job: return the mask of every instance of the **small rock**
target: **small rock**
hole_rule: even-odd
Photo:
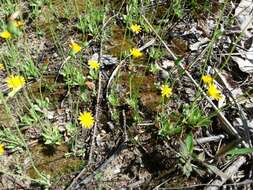
[[[233,60],[234,61],[237,63],[241,71],[249,74],[253,72],[253,62],[247,59],[243,59],[237,56],[231,56],[231,57]]]
[[[190,45],[190,50],[193,51],[197,51],[198,50],[200,46],[208,42],[210,40],[207,38],[202,38],[197,42],[195,43]]]
[[[113,65],[117,64],[117,58],[114,57],[110,55],[102,55],[101,58],[100,62],[104,65]],[[91,59],[94,60],[98,60],[99,55],[97,54],[99,53],[96,53],[92,55]]]
[[[169,72],[167,72],[167,71],[163,69],[159,71],[160,77],[165,80],[169,78]]]
[[[173,60],[163,60],[162,63],[162,68],[165,69],[171,68],[175,66],[175,64]]]

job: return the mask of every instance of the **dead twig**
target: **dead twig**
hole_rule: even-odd
[[[126,127],[127,127],[126,122],[126,117],[125,110],[122,111],[123,119],[123,128],[125,136],[125,142],[127,142],[129,140]]]
[[[84,185],[89,183],[95,176],[98,173],[103,171],[108,165],[109,164],[118,157],[118,156],[122,151],[123,150],[127,147],[127,142],[124,141],[124,142],[120,144],[113,154],[105,161],[96,169],[92,172],[93,173],[83,179],[74,189],[80,189],[80,185]]]
[[[72,56],[69,56],[66,58],[65,59],[60,66],[57,72],[57,74],[55,80],[56,82],[58,80],[60,73],[60,72],[62,69],[65,63],[69,61],[71,57]]]
[[[92,141],[89,155],[88,164],[91,164],[92,163],[92,159],[95,143],[96,136],[98,123],[99,123],[99,113],[101,100],[102,98],[101,99],[102,89],[101,84],[102,74],[100,70],[99,72],[99,81],[97,99],[95,115],[95,123],[93,129]]]
[[[95,145],[95,140],[97,131],[97,127],[99,120],[99,115],[100,105],[102,98],[101,99],[102,91],[102,74],[101,70],[99,70],[99,74],[98,89],[96,104],[95,121],[95,123],[93,129],[92,142],[89,155],[88,163],[89,165],[92,161],[93,150]],[[103,54],[102,49],[103,40],[101,37],[100,46],[100,50],[98,58],[98,62],[100,63],[101,62],[102,52]],[[102,32],[105,26],[106,26],[105,21],[105,16],[103,20],[103,23]],[[106,23],[108,23],[107,21]]]
[[[232,177],[239,169],[242,165],[246,163],[246,158],[245,156],[242,156],[238,157],[236,161],[229,167],[226,169],[224,173],[229,177],[224,177],[220,176],[221,179],[217,179],[213,181],[210,185],[212,186],[205,188],[205,190],[218,190],[222,185],[226,183],[226,181]]]
[[[221,135],[216,136],[204,137],[196,139],[196,143],[201,144],[202,143],[206,143],[218,141],[225,138],[225,136],[221,134]]]

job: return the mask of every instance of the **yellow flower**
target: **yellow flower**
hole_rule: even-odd
[[[81,50],[81,46],[74,42],[71,42],[70,45],[71,50],[72,48],[73,53],[77,53]]]
[[[5,150],[4,149],[4,145],[2,144],[0,144],[0,155],[4,154]]]
[[[213,83],[213,78],[209,75],[203,75],[201,78],[206,85],[209,85]]]
[[[12,38],[11,37],[11,33],[7,31],[3,31],[5,32],[0,33],[0,37],[6,39]]]
[[[11,75],[6,79],[7,85],[10,89],[11,88],[13,92],[16,92],[20,89],[25,85],[25,79],[21,76],[17,76]]]
[[[4,70],[4,66],[1,62],[0,64],[0,71],[3,70]]]
[[[217,88],[214,84],[210,84],[208,88],[208,93],[207,91],[208,96],[212,97],[213,98],[218,101],[222,98],[221,91],[217,89]]]
[[[135,58],[139,58],[139,57],[143,56],[143,54],[140,50],[136,48],[132,48],[130,51],[131,55]]]
[[[132,24],[130,27],[130,28],[132,31],[133,32],[138,34],[141,30],[142,30],[140,25],[136,24]]]
[[[171,97],[172,92],[172,88],[171,88],[167,85],[162,85],[161,88],[161,93],[163,97],[167,97],[167,99],[170,95]]]
[[[91,113],[89,112],[83,112],[82,114],[81,112],[78,119],[80,120],[80,124],[84,127],[86,128],[90,128],[92,127],[94,123],[94,119]]]
[[[24,22],[22,21],[14,21],[15,26],[19,28],[20,27],[24,26]]]
[[[90,60],[89,59],[88,64],[91,69],[98,70],[100,68],[100,64],[95,60]]]

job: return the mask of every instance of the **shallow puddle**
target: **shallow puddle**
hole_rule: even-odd
[[[69,149],[67,145],[51,146],[47,146],[40,144],[39,144],[34,147],[33,147],[31,151],[36,168],[41,172],[48,174],[52,177],[58,177],[65,174],[68,174],[75,171],[79,170],[80,168],[84,163],[84,161],[79,158],[73,157],[66,158],[64,153],[68,153]],[[38,178],[38,176],[33,167],[29,168],[27,172],[30,177],[34,178]]]
[[[33,95],[35,98],[39,98],[41,97],[46,98],[46,97],[50,98],[50,102],[53,103],[58,104],[66,94],[67,90],[66,90],[64,82],[55,82],[56,75],[47,75],[42,77],[42,79],[35,82],[30,85],[28,89],[29,93]]]
[[[8,113],[5,108],[3,104],[0,104],[0,126],[10,127],[14,125],[14,123],[13,119]]]
[[[138,73],[133,74],[126,72],[122,72],[119,78],[118,83],[120,85],[124,88],[126,88],[127,93],[128,92],[130,91],[130,88],[136,90],[139,95],[140,100],[142,105],[149,111],[157,111],[160,109],[161,97],[157,88],[155,85],[156,80],[157,82],[156,76],[154,76],[150,74],[146,76],[144,71],[138,69]],[[120,97],[124,97],[124,99],[127,98],[126,95],[120,95]],[[131,81],[130,83],[130,79],[131,77]],[[125,90],[121,90],[124,91],[126,91]],[[131,92],[134,93],[136,92]]]
[[[120,27],[116,25],[115,24],[112,28],[112,36],[110,40],[106,46],[105,44],[105,49],[106,53],[117,57],[121,57],[123,53],[129,51],[129,49],[133,48],[134,47],[134,43],[132,39],[126,36],[126,29]]]

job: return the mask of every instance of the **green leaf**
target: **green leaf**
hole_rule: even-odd
[[[177,58],[175,61],[175,65],[180,65],[182,61],[182,58]]]
[[[246,154],[253,153],[253,148],[235,148],[231,150],[226,153],[226,155],[234,156]]]
[[[8,24],[7,29],[9,32],[17,36],[20,36],[22,32],[19,30],[14,21],[10,21]]]
[[[201,160],[199,161],[204,161],[205,159],[205,154],[206,153],[202,152],[198,155],[197,154],[197,159]]]
[[[52,144],[52,141],[51,140],[47,140],[46,139],[45,144]]]
[[[214,165],[206,164],[204,162],[204,165],[214,173],[222,178],[227,179],[225,178],[230,178],[226,175],[228,174],[226,174],[215,166]]]
[[[192,133],[189,133],[186,138],[185,141],[186,146],[189,153],[192,154],[193,152],[193,148],[194,148],[193,144],[193,140]]]
[[[188,161],[187,159],[187,161],[183,167],[183,173],[188,177],[189,177],[192,171],[192,166],[190,158]]]
[[[181,132],[182,131],[182,127],[171,126],[173,127],[171,128],[170,129],[169,135],[172,136]]]
[[[69,53],[70,56],[73,57],[75,56],[77,52],[72,49],[71,49]]]

